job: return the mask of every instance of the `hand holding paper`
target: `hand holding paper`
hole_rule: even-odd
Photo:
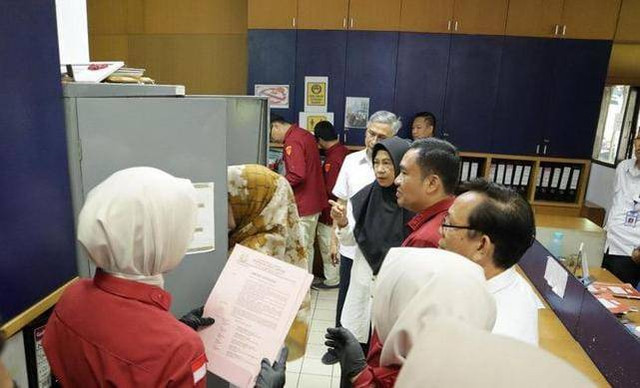
[[[310,287],[313,277],[305,269],[294,266],[240,245],[236,245],[205,306],[204,312],[206,316],[216,317],[216,324],[199,332],[204,344],[208,361],[208,370],[239,387],[253,387],[261,368],[261,361],[265,358],[272,360],[276,358],[300,306]]]

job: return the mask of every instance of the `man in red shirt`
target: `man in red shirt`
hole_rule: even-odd
[[[332,124],[328,121],[322,121],[314,126],[314,134],[319,146],[325,153],[325,159],[323,165],[324,182],[328,198],[337,201],[337,197],[332,194],[340,170],[342,166],[343,162],[349,151],[346,147],[339,142],[337,133]],[[330,215],[330,211],[331,207],[327,205],[323,210],[320,217],[317,229],[318,244],[323,261],[323,267],[325,280],[314,284],[314,288],[325,289],[331,289],[339,287],[340,280],[339,267],[334,263],[331,255],[332,229],[333,220]]]
[[[271,119],[271,141],[283,143],[284,147],[283,155],[285,168],[285,177],[292,187],[301,221],[303,239],[306,246],[309,272],[312,273],[313,265],[315,233],[321,211],[329,204],[323,177],[319,151],[314,137],[310,132],[300,128],[297,124],[291,124],[280,116],[273,115]]]
[[[397,194],[398,204],[405,209],[415,212],[416,216],[408,223],[411,233],[403,242],[402,246],[413,247],[438,247],[438,243],[441,237],[439,230],[441,224],[454,199],[453,195],[458,182],[460,163],[460,159],[456,148],[448,142],[437,138],[429,138],[415,141],[404,156],[400,166],[401,171],[395,182],[398,187]]]

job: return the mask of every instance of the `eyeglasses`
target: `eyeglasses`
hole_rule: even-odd
[[[458,225],[453,225],[449,223],[449,216],[447,215],[444,219],[441,225],[441,226],[443,230],[449,228],[453,229],[472,230],[477,230],[477,229],[470,226]]]

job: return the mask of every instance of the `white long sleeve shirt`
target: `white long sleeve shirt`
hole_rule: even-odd
[[[625,220],[628,212],[633,211],[640,211],[640,170],[635,166],[636,159],[628,159],[619,163],[616,169],[616,174],[612,205],[609,211],[606,225],[607,235],[605,250],[614,255],[631,256],[634,247],[640,245],[640,219],[638,219],[635,225],[625,225]]]

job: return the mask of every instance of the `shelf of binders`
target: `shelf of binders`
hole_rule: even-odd
[[[533,203],[549,206],[560,205],[564,206],[569,205],[582,206],[587,177],[589,172],[590,164],[582,161],[568,160],[540,160],[538,163],[535,188],[533,199]]]
[[[460,182],[471,180],[477,177],[482,177],[511,187],[520,192],[533,205],[537,212],[558,214],[570,216],[578,216],[584,200],[591,164],[591,160],[557,158],[533,156],[494,154],[461,152],[462,165],[460,175]],[[351,152],[363,149],[363,146],[348,146]],[[270,143],[272,149],[282,148],[282,144]]]
[[[467,162],[469,171],[474,162],[485,169],[481,176],[488,180],[511,187],[519,192],[542,213],[555,213],[567,215],[578,215],[579,211],[583,204],[591,164],[590,160],[494,154],[472,153],[460,152],[463,162],[461,177],[461,181],[465,180],[465,162]]]

